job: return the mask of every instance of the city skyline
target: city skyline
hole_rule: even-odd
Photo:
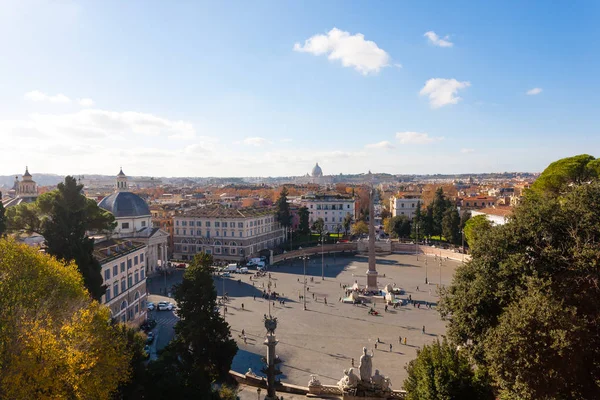
[[[0,96],[0,135],[2,139],[0,176],[23,170],[26,163],[32,172],[64,174],[109,174],[120,165],[131,176],[206,177],[302,176],[318,161],[325,175],[351,174],[371,171],[395,174],[455,174],[515,171],[541,172],[552,160],[583,153],[600,144],[593,104],[600,85],[594,77],[600,58],[592,40],[600,29],[594,23],[600,6],[592,1],[568,7],[549,6],[544,2],[489,2],[484,5],[462,3],[427,5],[386,3],[373,7],[366,3],[310,2],[300,4],[267,2],[230,6],[206,3],[180,4],[102,2],[88,5],[71,2],[22,1],[5,5],[0,20],[0,40],[8,63],[0,64],[0,72],[6,78]]]

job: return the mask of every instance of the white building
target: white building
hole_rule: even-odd
[[[392,217],[403,215],[407,216],[410,220],[414,217],[418,206],[419,206],[420,198],[415,196],[411,196],[399,197],[392,196],[390,199],[390,210]]]
[[[216,260],[240,261],[250,257],[265,249],[270,249],[282,243],[285,239],[285,233],[283,227],[275,220],[276,212],[274,208],[243,208],[235,209],[215,204],[177,214],[173,217],[174,223],[174,259],[191,260],[195,254],[202,252],[213,255]]]
[[[355,215],[355,199],[351,197],[338,194],[331,195],[329,194],[308,194],[301,197],[300,201],[301,205],[307,207],[309,214],[309,224],[311,225],[319,218],[323,218],[325,226],[325,230],[331,233],[342,232],[343,230],[343,220],[349,213],[354,219]]]
[[[167,246],[169,234],[161,229],[153,227],[151,213],[147,204],[142,198],[135,194],[130,192],[128,188],[127,178],[121,169],[116,180],[116,189],[114,193],[106,197],[99,202],[99,207],[110,212],[114,215],[118,225],[112,233],[111,237],[123,239],[128,238],[132,238],[147,245],[147,252],[146,273],[150,274],[156,271],[158,267],[162,267],[166,266],[167,260]]]
[[[147,247],[145,243],[128,240],[109,240],[95,244],[94,255],[101,264],[102,270],[103,283],[106,287],[106,293],[102,297],[101,302],[109,307],[112,318],[120,322],[127,323],[138,326],[146,319],[146,274],[145,270]]]

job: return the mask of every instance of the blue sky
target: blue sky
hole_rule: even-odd
[[[403,173],[460,173],[506,171],[539,171],[556,159],[585,152],[599,156],[600,52],[600,3],[581,1],[557,3],[544,1],[429,2],[305,1],[210,2],[118,1],[75,2],[65,1],[0,1],[0,105],[0,175],[20,172],[26,163],[33,172],[114,174],[122,164],[127,174],[165,176],[273,176],[306,174],[318,160],[325,174],[376,172]]]

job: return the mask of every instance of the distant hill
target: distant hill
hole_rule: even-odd
[[[56,185],[64,180],[64,176],[53,174],[36,173],[32,175],[34,180],[38,186],[52,186]],[[12,175],[0,175],[0,189],[5,190],[12,188],[16,176],[18,176],[21,181],[23,172]]]

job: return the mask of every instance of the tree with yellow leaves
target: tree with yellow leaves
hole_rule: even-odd
[[[25,245],[18,244],[11,239],[0,239],[0,372],[0,399],[109,399],[120,384],[128,380],[130,355],[126,345],[126,339],[110,322],[109,310],[91,299],[83,284],[83,279],[74,262],[66,264]]]

